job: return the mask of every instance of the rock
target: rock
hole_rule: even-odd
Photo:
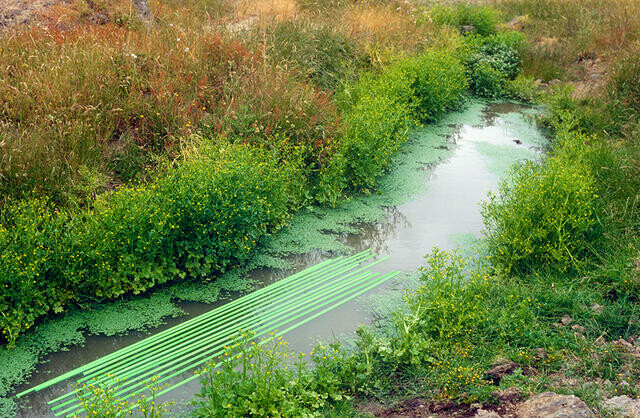
[[[545,392],[537,395],[524,402],[518,407],[517,416],[520,418],[573,418],[592,417],[593,415],[587,405],[580,399],[572,395],[561,395],[551,392]]]
[[[540,361],[544,360],[548,358],[548,354],[545,349],[541,348],[538,348],[537,347],[535,356],[538,361]]]
[[[470,33],[474,31],[475,30],[475,26],[473,25],[464,25],[462,26],[461,27],[461,31],[464,33]]]
[[[607,410],[620,417],[640,417],[640,400],[631,398],[625,395],[623,396],[617,396],[602,402],[603,409]]]
[[[486,373],[494,382],[499,382],[504,376],[512,373],[519,366],[515,362],[508,360],[503,360],[495,365]]]
[[[488,411],[483,409],[479,409],[474,416],[476,418],[502,418],[499,414],[494,411]]]
[[[492,392],[492,396],[496,398],[498,401],[503,403],[512,402],[522,399],[522,392],[520,388],[516,387],[511,387],[506,389],[499,391]]]
[[[629,342],[621,338],[618,340],[613,342],[613,344],[619,348],[620,350],[625,352],[629,354],[637,360],[640,360],[640,347],[636,346],[635,346]]]
[[[454,407],[455,405],[454,401],[448,400],[442,400],[444,401],[439,401],[432,404],[431,408],[433,412],[440,412],[448,410]]]
[[[562,325],[566,325],[565,326],[571,323],[572,321],[572,317],[568,315],[566,315],[562,317],[561,320]],[[550,83],[550,84],[553,83],[553,79]]]
[[[584,333],[586,329],[582,326],[575,324],[571,326],[571,329],[576,331],[580,333]]]
[[[521,31],[524,27],[528,20],[528,16],[524,15],[526,16],[517,16],[505,24],[506,27],[511,30]]]

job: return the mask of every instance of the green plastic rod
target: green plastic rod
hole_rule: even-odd
[[[297,310],[298,314],[294,316],[283,321],[282,324],[286,324],[298,318],[308,314],[314,310],[318,309],[320,307],[310,308],[302,308]],[[193,354],[184,361],[164,371],[164,373],[175,369],[182,366],[187,363],[193,360]],[[134,388],[142,385],[142,383],[138,383],[133,385],[129,385],[125,388],[116,393],[115,396],[128,392]],[[367,284],[360,284],[367,281],[371,278],[368,274],[365,278],[358,282],[355,283],[360,285],[355,287],[355,289],[351,289],[347,294],[352,293],[356,290],[361,288]],[[158,381],[159,384],[164,381],[193,367],[193,365],[189,365],[186,370],[180,370]],[[336,293],[340,293],[328,301],[327,304],[338,299],[344,297],[344,292],[341,292],[339,287],[332,295]],[[60,415],[68,412],[75,409],[79,405],[74,405],[70,407],[55,414]],[[266,325],[259,329],[266,331],[267,332],[274,329],[278,327],[273,325]],[[154,372],[148,372],[138,377],[134,380],[139,380]],[[206,361],[206,358],[210,356],[210,354],[204,354],[205,359],[193,364],[197,365],[202,363]],[[146,390],[146,387],[128,395],[125,399],[131,396],[135,393]],[[61,404],[51,409],[58,409],[64,405]],[[173,363],[177,361],[181,361],[184,357],[174,360]],[[166,363],[162,368],[166,368]],[[67,404],[71,402],[66,402],[63,404]],[[349,285],[346,287],[350,289]],[[213,354],[218,355],[219,353]],[[326,299],[326,297],[321,299]],[[202,355],[199,357],[202,358]]]
[[[81,382],[88,380],[98,374],[112,373],[120,363],[129,362],[141,357],[147,357],[156,353],[163,353],[166,346],[169,345],[179,344],[171,349],[178,348],[188,343],[179,343],[188,338],[203,337],[216,330],[217,324],[224,323],[225,328],[237,327],[235,324],[247,317],[253,315],[256,309],[266,310],[267,307],[280,304],[282,299],[288,299],[287,303],[295,299],[292,297],[303,291],[329,280],[354,268],[353,266],[348,266],[337,270],[319,280],[314,281],[311,285],[309,283],[315,279],[315,275],[310,275],[297,285],[300,287],[292,289],[284,290],[280,298],[274,298],[265,306],[248,305],[237,311],[230,312],[225,315],[216,317],[216,321],[210,323],[205,327],[197,329],[189,333],[177,336],[177,343],[174,338],[153,346],[146,351],[141,351],[124,357],[116,360],[108,367],[96,369],[95,371],[85,372],[85,376],[78,381]],[[367,267],[362,267],[344,276],[346,277]],[[249,311],[244,315],[239,315],[245,311]]]
[[[281,336],[294,329],[305,324],[318,317],[352,299],[361,295],[369,290],[398,275],[398,272],[392,272],[382,277],[370,286],[356,293],[349,298],[339,302],[289,327],[282,331],[275,333],[273,337]],[[158,392],[157,396],[165,394],[172,390],[200,377],[199,373],[188,378]],[[259,345],[268,342],[269,338],[260,342]],[[135,407],[130,409],[132,410],[136,408]]]
[[[153,371],[142,374],[130,381],[125,384],[125,388],[121,389],[116,395],[119,395],[128,391],[135,387],[143,385],[142,381],[134,385],[133,383],[153,373]],[[183,356],[177,359],[173,359],[167,364],[162,365],[161,368],[166,368],[167,365],[170,365],[186,358],[188,362],[194,357],[193,353],[189,356]],[[340,292],[340,288],[345,287],[345,284],[336,289],[332,293],[324,292],[315,296],[315,299],[317,299],[321,296],[323,296],[328,293],[330,296]],[[71,400],[55,406],[51,410],[56,410],[75,401]],[[359,280],[362,281],[369,279],[373,273],[367,273],[362,274],[363,277]],[[230,342],[230,336],[227,340],[223,340],[219,347],[214,348],[221,348],[225,342]],[[299,308],[292,313],[299,312],[305,308]],[[168,371],[173,370],[181,365],[168,369]],[[318,308],[312,308],[307,310],[310,312]],[[198,353],[204,351],[201,349],[197,351]],[[265,328],[270,327],[267,325],[262,327]],[[205,352],[204,357],[209,356]],[[149,369],[147,368],[142,370],[142,372]],[[326,297],[320,299],[326,299]],[[358,282],[356,280],[356,285]],[[311,300],[313,301],[313,297]],[[119,378],[123,376],[119,376]],[[70,393],[73,394],[73,392]]]
[[[218,324],[211,324],[208,328],[201,330],[193,335],[183,337],[199,338],[197,343],[190,343],[190,341],[184,341],[172,347],[172,356],[184,351],[186,345],[189,350],[204,344],[208,344],[212,336],[225,335],[238,328],[247,327],[253,325],[249,322],[256,314],[256,309],[266,314],[271,306],[276,307],[275,312],[286,311],[286,308],[299,301],[304,301],[306,297],[302,292],[312,289],[317,292],[329,286],[334,286],[333,282],[323,286],[318,285],[331,279],[331,275],[310,285],[306,285],[293,291],[288,295],[286,304],[282,303],[281,299],[272,300],[266,307],[251,307],[251,311],[231,322],[226,322],[224,328],[218,328],[214,326]],[[88,375],[78,381],[81,382],[88,380],[98,374],[115,374],[121,379],[129,377],[131,372],[125,375],[120,374],[133,368],[138,369],[143,365],[150,363],[158,357],[166,355],[165,343],[160,346],[155,347],[150,351],[142,353],[131,360],[126,359],[127,363],[140,357],[145,357],[142,363],[138,362],[132,365],[126,366],[124,369],[115,367]],[[340,279],[345,280],[362,269],[359,269],[348,273]],[[260,317],[259,321],[264,321],[268,318]],[[100,379],[97,383],[104,379]],[[180,348],[184,349],[177,351]]]
[[[32,392],[41,390],[55,384],[95,367],[115,357],[149,343],[148,339],[152,338],[157,340],[176,333],[185,328],[193,326],[208,319],[210,315],[218,313],[213,310],[209,312],[201,315],[174,327],[170,328],[144,340],[129,346],[63,374],[26,390],[16,395],[17,399],[18,398]],[[263,296],[270,291],[288,285],[292,281],[313,271],[323,268],[335,262],[349,262],[349,260],[357,260],[364,257],[365,259],[373,256],[370,250],[366,250],[354,255],[346,258],[342,257],[330,260],[326,260],[318,264],[256,291],[244,297],[228,303],[222,306],[230,309],[238,304],[244,298],[243,302]]]

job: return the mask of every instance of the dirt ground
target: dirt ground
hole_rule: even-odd
[[[516,413],[517,405],[512,402],[507,402],[497,405],[483,405],[479,404],[465,405],[466,404],[458,405],[451,401],[430,401],[420,398],[414,398],[400,403],[391,407],[385,407],[376,403],[369,403],[360,406],[360,411],[366,413],[371,414],[377,417],[388,418],[401,418],[436,417],[440,418],[449,417],[516,417]]]
[[[65,0],[0,0],[0,29],[9,28],[26,24],[37,24],[41,22],[42,18],[42,13],[51,7],[56,4],[64,4]]]

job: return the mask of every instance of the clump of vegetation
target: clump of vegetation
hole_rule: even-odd
[[[71,218],[64,212],[53,212],[42,200],[27,200],[8,207],[2,214],[2,242],[0,307],[3,313],[0,322],[4,338],[11,343],[41,316],[51,312],[59,312],[72,303],[81,303],[94,298],[113,298],[126,293],[138,294],[156,285],[178,277],[205,277],[214,272],[223,271],[247,258],[260,237],[281,227],[291,212],[300,202],[305,179],[300,176],[300,162],[293,151],[285,161],[246,145],[223,143],[214,145],[203,143],[200,148],[201,154],[178,166],[146,187],[125,187],[99,198],[92,209],[78,214]]]
[[[483,209],[489,252],[495,267],[517,274],[527,273],[544,266],[564,272],[570,269],[578,269],[599,235],[595,211],[597,195],[594,176],[590,173],[590,167],[575,160],[552,155],[543,163],[529,162],[515,167],[511,172],[510,179],[503,181],[497,194],[491,194]],[[565,140],[579,142],[583,147],[588,138],[574,133],[570,139],[565,136]]]
[[[508,93],[507,84],[519,75],[522,67],[522,58],[524,54],[525,38],[520,32],[504,32],[484,37],[470,36],[466,38],[466,66],[471,88],[474,93],[482,97],[497,97],[504,96]]]
[[[356,76],[357,70],[365,65],[364,58],[353,42],[343,34],[326,25],[308,21],[286,21],[264,29],[264,33],[258,35],[270,38],[266,55],[278,63],[289,63],[293,65],[300,71],[303,78],[308,78],[317,86],[325,90],[333,91],[350,81]]]
[[[482,36],[488,36],[494,34],[497,26],[501,20],[501,16],[497,9],[490,7],[460,2],[452,4],[440,4],[433,7],[430,11],[431,17],[435,24],[454,26],[464,33],[476,33]]]
[[[634,109],[637,113],[640,108],[640,64],[637,58],[640,51],[640,43],[633,46],[630,51],[622,55],[615,65],[611,85],[611,93],[614,98],[620,101],[622,105]]]
[[[345,112],[343,123],[343,134],[332,168],[343,172],[338,190],[345,186],[355,189],[371,190],[376,184],[376,178],[388,166],[391,157],[407,138],[409,129],[419,123],[434,121],[441,117],[444,113],[460,106],[466,97],[467,85],[463,65],[455,56],[453,52],[429,52],[416,57],[399,60],[384,69],[382,73],[365,75],[351,88],[344,91],[343,105]]]
[[[94,416],[102,418],[123,416],[128,415],[134,415],[146,418],[159,418],[164,416],[173,402],[159,402],[157,399],[157,393],[161,391],[162,387],[156,383],[158,379],[153,377],[148,381],[143,382],[148,392],[149,396],[142,394],[129,399],[121,399],[117,396],[117,392],[126,380],[120,380],[115,376],[107,376],[115,380],[117,384],[110,386],[102,385],[99,383],[84,383],[75,387],[75,394],[76,398],[79,402],[79,409],[89,416]]]
[[[259,341],[254,340],[254,335],[250,332],[239,332],[236,340],[217,361],[212,360],[200,373],[202,386],[193,416],[204,417],[250,416],[289,416],[305,414],[315,415],[326,408],[331,408],[349,399],[338,386],[336,379],[321,363],[315,368],[310,368],[304,353],[294,354],[288,347],[287,342],[275,336]],[[337,354],[323,346],[319,346],[310,354],[313,359],[324,359]]]

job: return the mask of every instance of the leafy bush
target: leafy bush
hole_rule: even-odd
[[[522,58],[525,42],[524,36],[518,32],[506,32],[484,37],[471,36],[467,38],[467,43],[462,54],[467,56],[465,60],[467,66],[471,89],[475,94],[485,97],[497,97],[505,94],[507,81],[515,78],[520,72],[522,64]]]
[[[19,334],[23,333],[31,327],[37,318],[49,311],[60,311],[66,302],[74,296],[64,281],[60,268],[65,259],[65,246],[67,238],[67,216],[63,213],[54,213],[46,199],[33,199],[13,203],[0,213],[0,314],[0,327],[4,339],[13,343]]]
[[[534,102],[540,95],[540,91],[533,77],[524,76],[520,74],[515,79],[506,81],[506,89],[508,94],[511,98],[525,102]]]
[[[381,97],[375,100],[359,102],[345,118],[345,133],[342,139],[340,152],[346,163],[344,175],[356,189],[371,189],[375,184],[377,178],[390,162],[391,157],[408,138],[408,133],[414,122],[406,106],[394,103],[387,98]]]
[[[490,63],[485,60],[481,60],[472,66],[472,68],[470,76],[472,88],[475,94],[481,97],[493,98],[500,97],[504,94],[505,88],[505,79],[502,73],[494,68]]]
[[[512,180],[503,182],[496,194],[491,194],[488,202],[483,205],[483,215],[487,232],[487,240],[491,257],[495,266],[507,272],[522,273],[531,271],[542,266],[563,272],[580,267],[596,235],[597,224],[594,213],[597,198],[595,180],[588,165],[566,154],[559,154],[548,158],[545,163],[527,162],[513,168],[511,174]],[[575,147],[583,146],[589,138],[573,133],[567,133],[564,140]]]
[[[279,336],[256,342],[252,340],[254,336],[251,332],[242,332],[219,360],[219,364],[212,360],[201,373],[202,388],[194,415],[198,417],[257,416],[314,416],[329,403],[344,400],[344,395],[337,387],[330,384],[336,379],[325,373],[323,368],[309,369],[303,353],[296,355],[289,350],[285,341]]]
[[[292,209],[299,205],[304,185],[304,176],[300,174],[301,160],[292,152],[287,160],[247,145],[235,145],[221,142],[219,146],[201,145],[200,156],[180,165],[163,177],[145,187],[126,187],[102,196],[96,201],[93,209],[77,214],[71,219],[65,214],[53,212],[38,200],[27,201],[8,208],[2,215],[0,227],[0,251],[0,307],[3,313],[0,323],[5,339],[12,341],[39,317],[53,311],[61,311],[66,304],[119,296],[128,293],[139,293],[176,277],[205,277],[246,259],[261,236],[282,226]]]
[[[432,19],[436,24],[453,26],[465,32],[463,26],[473,26],[472,32],[483,36],[487,36],[495,33],[496,25],[500,22],[501,18],[499,11],[493,8],[485,6],[462,3],[457,3],[453,5],[437,5],[430,10]]]

